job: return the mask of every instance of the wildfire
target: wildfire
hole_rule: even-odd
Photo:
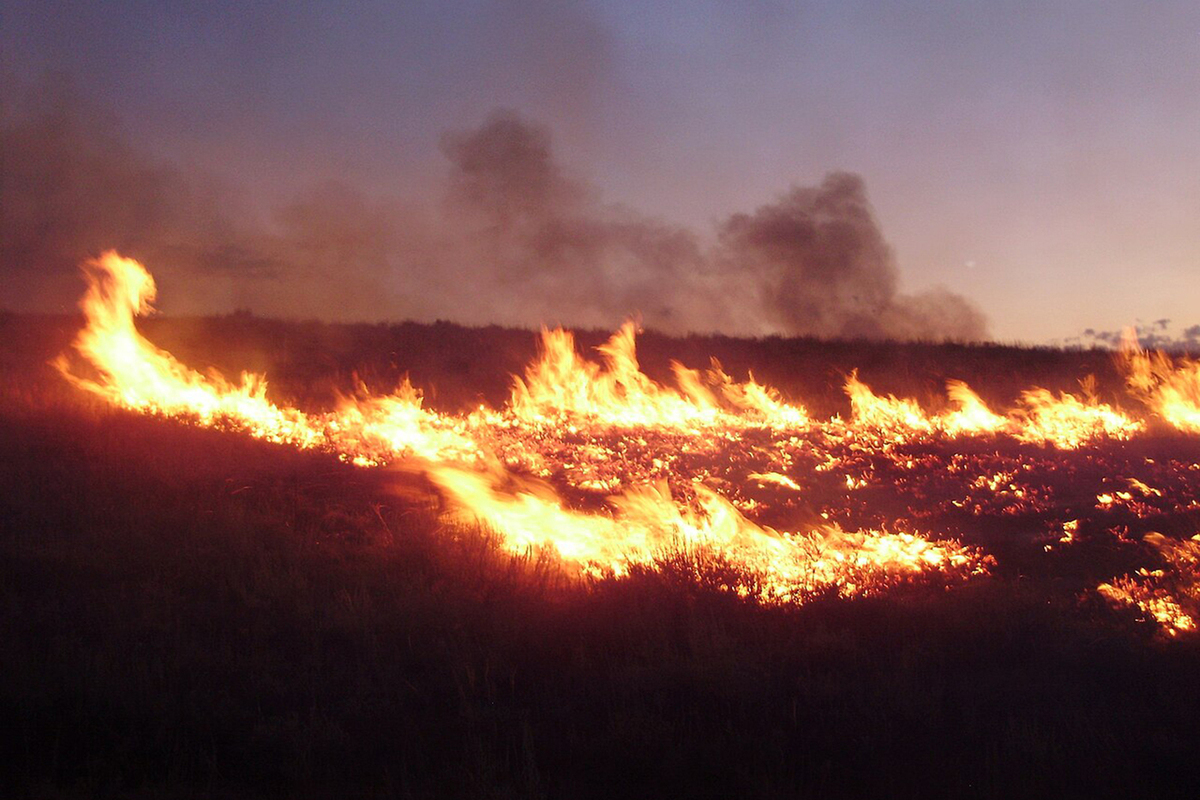
[[[957,408],[943,416],[940,420],[941,427],[951,435],[996,433],[1004,431],[1009,425],[1009,420],[993,412],[984,402],[965,382],[958,380],[951,380],[947,382],[947,397]]]
[[[1022,408],[1015,413],[1021,423],[1015,435],[1019,440],[1037,443],[1049,442],[1063,449],[1076,449],[1091,440],[1099,438],[1127,439],[1144,429],[1144,424],[1128,417],[1107,404],[1099,402],[1096,398],[1092,381],[1085,380],[1080,397],[1066,392],[1056,396],[1046,389],[1034,388],[1021,393]]]
[[[1158,533],[1146,534],[1145,540],[1159,555],[1165,564],[1165,568],[1152,570],[1143,568],[1132,574],[1098,586],[1098,591],[1112,603],[1136,606],[1146,618],[1154,620],[1171,636],[1197,629],[1197,614],[1200,610],[1200,535],[1181,541],[1171,540]]]
[[[140,263],[111,251],[84,265],[89,287],[80,304],[87,322],[73,346],[97,374],[93,377],[80,376],[71,360],[61,356],[54,364],[72,383],[123,407],[144,412],[195,419],[199,424],[233,426],[265,440],[308,448],[330,445],[360,462],[392,457],[399,452],[409,452],[428,458],[443,456],[449,451],[462,458],[479,449],[456,424],[421,408],[421,394],[405,383],[394,395],[345,400],[337,414],[313,415],[294,408],[281,408],[266,398],[267,383],[263,375],[243,373],[239,382],[231,383],[217,373],[202,374],[188,368],[146,340],[135,328],[134,317],[151,312],[156,291],[153,279]]]
[[[845,387],[852,409],[851,428],[873,431],[887,440],[898,442],[931,435],[945,436],[1006,434],[1027,443],[1048,443],[1063,449],[1074,449],[1101,438],[1127,439],[1144,429],[1144,424],[1097,400],[1091,382],[1085,381],[1081,396],[1065,393],[1056,396],[1046,389],[1032,388],[1022,393],[1020,406],[1005,416],[994,413],[966,383],[954,379],[947,383],[948,400],[956,409],[937,415],[930,415],[915,400],[898,398],[893,395],[879,396],[859,380],[855,371],[848,377]]]
[[[665,427],[696,430],[705,428],[756,425],[803,427],[809,422],[805,408],[785,403],[777,392],[750,379],[743,383],[736,382],[715,362],[705,374],[673,361],[672,367],[680,389],[674,391],[655,382],[641,372],[636,355],[636,331],[633,322],[627,322],[599,349],[604,364],[584,360],[577,353],[572,333],[561,329],[541,331],[541,358],[527,369],[524,379],[515,377],[510,409],[515,417],[525,423],[560,425],[582,420],[626,427]]]
[[[239,383],[230,383],[218,375],[202,375],[179,364],[171,355],[153,346],[136,331],[134,317],[149,312],[156,293],[154,280],[139,262],[108,252],[83,266],[89,287],[80,304],[87,322],[73,346],[99,374],[93,379],[77,376],[66,358],[60,358],[55,364],[71,382],[125,408],[173,416],[190,416],[205,424],[234,421],[258,437],[308,448],[322,439],[305,414],[294,409],[280,409],[266,399],[266,381],[262,376],[244,373]]]
[[[1200,433],[1200,361],[1182,357],[1176,360],[1161,352],[1145,352],[1138,347],[1135,339],[1127,337],[1122,359],[1130,391],[1166,422],[1181,431],[1189,433]]]
[[[833,525],[823,525],[803,533],[783,533],[750,521],[725,498],[700,483],[692,483],[693,501],[676,501],[665,483],[643,487],[609,498],[613,514],[585,514],[565,508],[551,486],[526,479],[516,488],[503,486],[512,476],[439,465],[430,469],[430,476],[466,514],[496,530],[517,550],[551,545],[561,556],[593,574],[625,575],[633,564],[649,565],[675,553],[705,552],[723,559],[745,573],[730,589],[767,600],[791,601],[829,590],[844,596],[871,593],[912,575],[939,570],[969,574],[985,572],[985,561],[970,550],[952,543],[934,543],[915,535],[877,532],[846,533]]]
[[[934,475],[952,487],[943,509],[1010,516],[1055,510],[1051,489],[1031,479],[1033,464],[1056,465],[1042,446],[1073,450],[1139,434],[1145,425],[1097,399],[1090,383],[1079,396],[1030,388],[1016,409],[997,414],[963,381],[947,382],[948,410],[933,414],[912,400],[876,394],[851,371],[845,386],[852,410],[849,419],[820,420],[770,386],[731,377],[715,360],[704,370],[672,362],[673,387],[643,374],[637,358],[635,325],[626,322],[598,351],[599,360],[584,358],[568,330],[542,330],[538,357],[514,382],[509,404],[460,416],[425,408],[420,392],[406,381],[392,394],[376,395],[361,387],[328,411],[303,410],[268,399],[265,377],[247,372],[236,381],[190,369],[140,336],[134,319],[151,311],[155,283],[142,264],[110,252],[86,264],[85,325],[74,345],[77,356],[55,362],[68,380],[120,407],[237,430],[281,444],[327,450],[358,466],[374,467],[406,459],[426,472],[454,514],[485,524],[512,553],[549,550],[581,574],[618,576],[683,556],[702,555],[728,565],[725,589],[763,600],[799,602],[819,592],[850,596],[871,593],[928,571],[959,579],[986,572],[990,558],[951,539],[930,540],[914,532],[935,507],[925,508],[926,482]],[[1200,430],[1177,420],[1196,419],[1200,367],[1140,353],[1130,357],[1129,385],[1156,413],[1186,431]],[[1123,477],[1130,492],[1107,483],[1094,489],[1100,510],[1128,509],[1140,516],[1186,503],[1157,488],[1173,474],[1146,460],[1145,482],[1131,473]],[[1149,587],[1148,572],[1106,584],[1101,591],[1164,613],[1175,630],[1187,630],[1193,617],[1165,610],[1177,595]],[[949,450],[960,436],[995,442],[1004,438],[1027,455],[964,457]],[[860,499],[883,487],[908,494],[910,513],[904,519],[882,517]],[[1064,517],[1062,542],[1070,542],[1080,522]],[[1163,545],[1164,558],[1181,560],[1186,550]]]
[[[851,403],[853,425],[862,428],[874,428],[892,438],[899,439],[932,431],[934,426],[926,414],[914,400],[898,399],[894,395],[878,396],[865,384],[859,381],[856,369],[847,378],[845,389]]]

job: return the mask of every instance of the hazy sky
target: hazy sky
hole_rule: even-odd
[[[557,161],[612,201],[662,220],[705,229],[732,213],[771,203],[793,184],[815,185],[832,169],[861,174],[884,235],[895,251],[904,291],[944,286],[975,301],[987,313],[995,338],[1043,341],[1144,319],[1171,318],[1179,327],[1200,323],[1200,8],[1195,0],[1153,2],[727,2],[288,2],[72,2],[0,0],[0,70],[27,80],[50,68],[71,73],[83,92],[115,111],[143,147],[164,158],[221,175],[265,205],[318,178],[335,178],[374,193],[421,194],[445,179],[438,135],[478,124],[496,107],[513,108],[552,131]]]

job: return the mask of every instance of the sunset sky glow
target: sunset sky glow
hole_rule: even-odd
[[[794,185],[816,185],[833,169],[861,174],[883,235],[894,251],[904,292],[942,286],[971,300],[986,313],[994,339],[1045,342],[1165,317],[1179,331],[1200,321],[1200,4],[1190,0],[1144,4],[1104,2],[825,2],[791,3],[546,2],[284,3],[68,2],[9,0],[0,9],[0,77],[28,85],[49,71],[67,73],[87,98],[114,112],[137,145],[161,159],[235,185],[251,206],[267,208],[316,181],[337,180],[373,196],[418,197],[438,192],[447,166],[438,148],[442,132],[477,126],[493,108],[512,108],[552,132],[555,158],[567,174],[586,182],[605,202],[707,233],[726,216],[770,203]]]

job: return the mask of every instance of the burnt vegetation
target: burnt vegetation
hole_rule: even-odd
[[[769,609],[714,588],[723,565],[682,558],[621,580],[570,581],[550,558],[508,556],[486,530],[446,524],[424,479],[400,470],[359,470],[327,456],[114,410],[70,388],[48,365],[80,327],[74,318],[9,315],[0,321],[0,548],[0,705],[8,731],[0,755],[6,794],[35,797],[999,797],[1196,796],[1200,736],[1199,648],[1193,639],[1165,640],[1127,614],[1076,591],[1093,561],[1110,562],[1108,575],[1127,566],[1129,554],[1096,544],[1062,555],[1053,574],[1005,530],[973,532],[1002,562],[995,578],[947,588],[918,581],[877,597]],[[440,410],[499,404],[536,347],[531,331],[436,324],[361,327],[235,317],[149,320],[142,328],[152,340],[192,366],[268,372],[272,395],[317,408],[360,381],[388,390],[406,373]],[[964,379],[1001,408],[1030,384],[1075,391],[1077,378],[1095,373],[1101,395],[1117,400],[1120,379],[1108,352],[980,346],[663,337],[650,332],[637,343],[646,373],[665,379],[671,357],[696,367],[716,355],[732,374],[753,373],[820,415],[847,411],[841,381],[854,365],[873,387],[937,406],[947,377]],[[1194,439],[1161,436],[1132,446],[1198,461]],[[605,332],[580,334],[582,347],[599,344]]]

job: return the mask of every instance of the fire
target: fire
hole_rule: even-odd
[[[865,384],[858,379],[856,369],[848,377],[844,389],[850,400],[853,425],[862,428],[873,428],[890,437],[900,439],[913,435],[932,432],[934,424],[914,400],[900,399],[890,394],[885,397],[878,396]]]
[[[1197,615],[1200,611],[1200,534],[1183,541],[1172,540],[1158,533],[1149,533],[1144,539],[1158,554],[1165,563],[1165,568],[1152,570],[1144,568],[1097,587],[1098,592],[1116,605],[1130,605],[1139,609],[1145,617],[1158,623],[1168,635],[1175,636],[1182,632],[1191,632],[1197,629]]]
[[[382,396],[371,396],[363,389],[358,398],[344,398],[336,412],[324,418],[325,439],[338,452],[349,456],[361,465],[374,465],[390,462],[399,454],[409,454],[434,461],[449,458],[470,460],[480,457],[483,453],[463,422],[432,413],[422,407],[422,394],[406,379],[394,394]]]
[[[426,473],[453,513],[491,528],[510,553],[550,552],[578,574],[620,576],[683,556],[711,558],[725,565],[724,588],[766,602],[800,602],[817,593],[867,595],[929,571],[960,580],[989,571],[990,557],[943,536],[936,542],[915,532],[934,510],[925,487],[931,475],[955,487],[942,507],[977,515],[1057,514],[1050,486],[1033,480],[1028,470],[1057,463],[1039,444],[1072,450],[1136,436],[1145,424],[1098,400],[1090,382],[1079,395],[1030,388],[1016,409],[998,414],[962,381],[947,382],[948,410],[932,413],[913,400],[876,394],[851,371],[845,386],[851,407],[850,419],[812,419],[804,406],[749,377],[739,382],[714,361],[704,370],[672,362],[673,386],[643,374],[637,357],[635,325],[628,321],[589,359],[580,354],[570,331],[542,330],[538,356],[514,383],[508,405],[455,416],[424,407],[420,391],[406,381],[392,394],[373,394],[363,387],[325,411],[304,410],[269,398],[264,376],[245,372],[237,381],[186,367],[142,337],[134,321],[152,310],[155,283],[142,264],[110,252],[86,264],[85,325],[74,344],[76,356],[55,362],[71,383],[123,408],[234,430],[293,447],[323,449],[365,469],[404,460]],[[1195,574],[1196,545],[1172,545],[1153,540],[1175,572],[1129,575],[1101,588],[1111,598],[1124,597],[1178,632],[1193,626],[1194,589],[1160,590],[1167,574]],[[1157,414],[1186,431],[1198,406],[1196,363],[1140,354],[1130,357],[1129,388]],[[1113,474],[1093,489],[1098,512],[1144,515],[1200,508],[1200,499],[1175,498],[1182,485],[1171,470],[1146,459],[1146,472]],[[910,494],[908,516],[890,519],[872,510],[868,499],[885,487]],[[958,437],[1009,438],[1008,450],[970,455],[953,450]],[[1063,517],[1061,544],[1073,541],[1079,520]]]
[[[1189,433],[1200,433],[1200,361],[1184,357],[1173,359],[1163,352],[1147,352],[1138,347],[1135,339],[1131,340],[1127,337],[1122,359],[1130,392],[1166,422],[1181,431]]]
[[[660,385],[641,372],[636,355],[636,328],[628,321],[599,349],[604,364],[584,360],[576,351],[573,334],[561,329],[541,331],[541,358],[527,369],[524,379],[516,377],[509,410],[524,423],[565,424],[581,419],[624,427],[655,426],[697,430],[704,428],[758,424],[801,427],[809,422],[805,408],[784,403],[777,392],[750,379],[744,383],[734,382],[715,361],[705,375],[676,362],[672,364],[679,390],[673,390]]]
[[[55,364],[70,381],[124,408],[173,416],[192,416],[205,425],[228,421],[244,427],[257,437],[310,448],[322,438],[305,414],[294,409],[280,409],[266,399],[266,383],[262,376],[244,373],[238,383],[231,383],[218,375],[202,375],[178,363],[171,355],[153,346],[136,331],[134,317],[151,312],[156,290],[153,279],[141,264],[111,251],[83,265],[89,286],[81,304],[87,322],[73,346],[99,373],[95,379],[77,376],[66,358],[60,358]]]
[[[931,415],[924,411],[915,400],[877,395],[859,379],[855,370],[847,379],[845,390],[851,402],[853,428],[874,431],[888,440],[901,441],[938,434],[952,437],[963,435],[1008,434],[1023,442],[1052,444],[1062,449],[1075,449],[1099,438],[1127,439],[1143,429],[1143,424],[1098,401],[1090,383],[1085,381],[1082,396],[1065,393],[1056,396],[1046,389],[1032,388],[1022,393],[1020,406],[1005,417],[993,412],[965,382],[953,380],[947,382],[948,399],[955,409],[939,415]]]
[[[986,564],[970,550],[952,543],[932,543],[916,535],[876,532],[847,533],[832,525],[823,525],[803,533],[783,533],[750,521],[724,497],[698,482],[691,486],[695,498],[690,502],[677,501],[665,484],[646,486],[609,498],[612,514],[587,514],[567,509],[549,485],[525,480],[515,489],[501,486],[512,478],[502,473],[487,473],[443,465],[431,468],[430,475],[462,512],[501,533],[514,551],[549,546],[588,573],[624,575],[634,564],[649,565],[674,553],[705,553],[722,559],[746,572],[745,582],[729,587],[743,595],[753,594],[763,600],[791,601],[829,590],[844,596],[866,594],[925,571],[983,572]]]
[[[941,427],[951,435],[964,434],[998,433],[1009,427],[1009,420],[1002,416],[994,413],[984,402],[964,381],[950,379],[947,383],[947,394],[950,401],[957,409],[947,413],[939,420]]]
[[[1075,449],[1096,438],[1128,439],[1144,429],[1144,423],[1132,419],[1096,398],[1092,381],[1085,380],[1081,396],[1064,392],[1057,396],[1042,387],[1026,390],[1021,397],[1022,408],[1014,413],[1020,424],[1015,436],[1022,441],[1034,443],[1051,443],[1062,449]]]
[[[266,398],[267,383],[264,376],[245,372],[235,384],[215,373],[204,375],[188,368],[147,341],[136,329],[134,318],[151,312],[156,290],[152,277],[140,263],[110,251],[84,265],[89,287],[80,304],[87,322],[73,346],[95,371],[95,377],[79,376],[69,358],[60,358],[55,365],[70,382],[130,410],[194,419],[202,425],[221,425],[243,429],[258,438],[305,448],[334,445],[339,451],[361,461],[408,451],[424,457],[435,457],[451,451],[461,456],[479,449],[458,427],[421,408],[421,395],[406,384],[394,395],[345,401],[338,414],[312,415],[294,408],[279,407]]]

